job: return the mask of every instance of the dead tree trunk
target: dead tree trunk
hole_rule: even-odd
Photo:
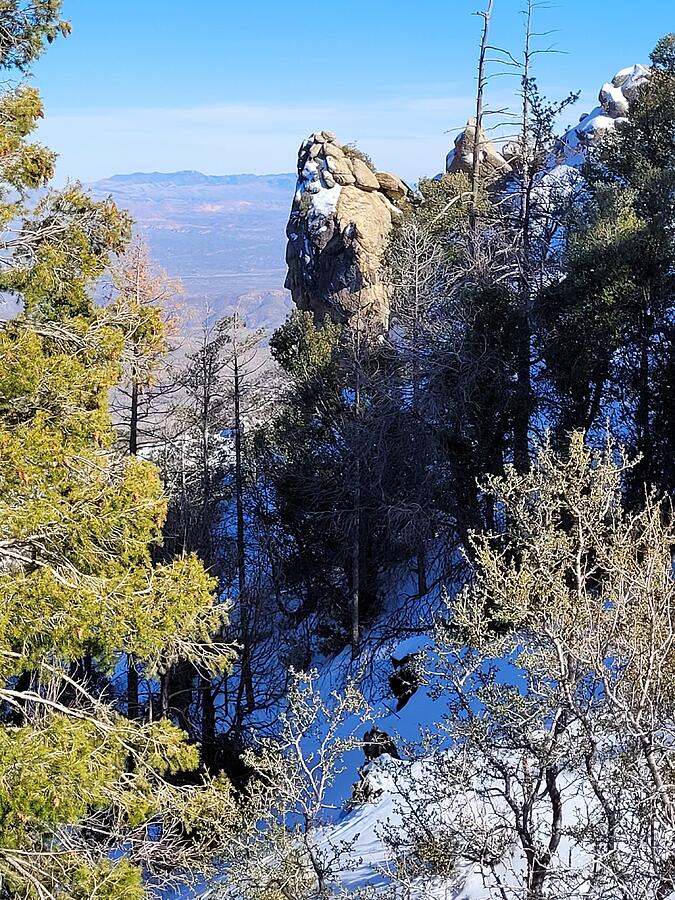
[[[356,343],[354,359],[355,366],[354,373],[356,436],[355,470],[354,481],[352,568],[351,601],[350,605],[351,623],[351,645],[353,658],[357,655],[360,639],[360,592],[361,570],[361,438],[360,430],[361,392],[360,354],[361,346],[361,323],[358,319],[356,326]]]
[[[515,408],[513,426],[514,448],[514,462],[518,472],[527,472],[530,462],[529,439],[532,393],[531,364],[531,330],[532,280],[531,244],[532,194],[535,162],[533,158],[530,136],[530,75],[532,31],[533,0],[528,0],[526,11],[526,25],[522,81],[521,159],[522,173],[520,215],[520,240],[522,257],[520,263],[520,301],[517,356],[517,400]]]
[[[484,107],[484,94],[486,83],[486,67],[490,24],[494,0],[489,0],[487,8],[484,12],[477,14],[483,17],[484,21],[479,58],[476,103],[475,130],[474,134],[471,183],[471,193],[470,224],[473,230],[476,226],[478,202],[480,189],[481,163],[481,149],[483,129]]]
[[[247,594],[246,563],[246,546],[244,502],[243,451],[242,453],[243,427],[241,411],[242,376],[240,369],[239,352],[236,343],[233,349],[232,371],[233,375],[235,456],[236,537],[238,586],[242,650],[241,657],[241,680],[248,710],[256,708],[251,666],[251,610]]]

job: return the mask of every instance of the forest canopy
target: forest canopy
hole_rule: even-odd
[[[577,95],[549,102],[534,80],[537,3],[528,2],[523,53],[515,58],[520,92],[508,157],[493,153],[487,135],[491,1],[483,13],[476,110],[443,174],[411,188],[327,131],[304,143],[288,241],[310,231],[347,299],[338,309],[307,252],[304,272],[316,302],[294,310],[273,334],[249,326],[239,311],[187,325],[178,281],[163,271],[114,199],[95,200],[78,182],[54,189],[55,154],[33,139],[44,105],[29,75],[46,46],[71,34],[58,0],[0,0],[0,220],[0,292],[17,300],[21,311],[0,321],[0,892],[1,900],[142,900],[206,882],[223,896],[267,900],[416,895],[440,884],[457,890],[478,872],[483,900],[675,898],[673,500],[675,496],[675,36],[663,37],[632,89],[611,131],[585,145],[574,167],[561,149],[560,120]],[[392,223],[382,255],[369,260],[387,303],[377,310],[368,291],[348,289],[369,240],[355,227],[341,231],[335,206],[316,218],[308,184],[320,191],[365,191]],[[380,851],[369,882],[352,879],[363,832]]]

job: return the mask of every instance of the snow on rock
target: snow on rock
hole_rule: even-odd
[[[614,77],[612,84],[615,88],[620,88],[625,97],[629,102],[634,99],[639,89],[649,78],[649,67],[641,64],[636,65],[620,70]]]
[[[587,158],[588,151],[609,135],[613,134],[618,126],[629,121],[630,102],[634,100],[639,89],[649,77],[649,68],[638,64],[619,71],[610,82],[604,84],[599,93],[599,105],[589,113],[582,115],[578,123],[557,140],[554,150],[535,182],[534,194],[545,209],[548,204],[553,210],[561,201],[573,201],[584,188],[584,181],[580,171]]]
[[[572,182],[578,183],[578,177],[572,170],[580,168],[585,161],[588,149],[596,144],[604,136],[613,132],[618,125],[627,121],[631,102],[635,99],[639,89],[649,77],[650,68],[639,63],[619,71],[610,82],[604,84],[599,93],[599,105],[590,112],[582,116],[579,122],[558,139],[553,153],[540,177],[542,189],[547,190],[544,182],[551,182],[558,189],[564,187],[565,177],[569,175]],[[481,152],[481,163],[489,174],[508,174],[521,151],[517,141],[510,140],[498,151],[491,141],[481,132],[480,142]],[[456,137],[454,147],[447,153],[445,168],[446,173],[463,172],[470,175],[472,169],[475,134],[475,120],[470,119],[464,131]],[[557,168],[561,168],[551,181],[549,174]]]
[[[331,131],[314,132],[300,147],[298,162],[298,181],[287,232],[287,286],[298,308],[312,312],[318,324],[328,315],[335,322],[347,323],[358,307],[383,325],[387,322],[389,305],[387,288],[381,276],[381,263],[393,222],[402,214],[397,204],[411,195],[410,189],[395,174],[376,171],[367,159],[352,148],[341,145]]]
[[[606,83],[600,91],[599,98],[602,109],[607,111],[611,118],[618,118],[628,116],[629,102],[619,87]]]
[[[583,116],[578,124],[569,130],[560,138],[556,147],[554,164],[562,164],[577,166],[583,163],[588,148],[593,146],[603,136],[615,130],[618,125],[627,121],[631,101],[634,100],[640,87],[648,80],[650,69],[646,66],[638,64],[620,70],[609,83],[604,84],[599,93],[599,105],[589,114]]]
[[[476,120],[471,118],[461,133],[456,136],[454,148],[446,156],[446,173],[454,174],[460,172],[471,174],[473,167],[474,148],[476,140]],[[510,165],[481,128],[478,135],[480,163],[483,170],[491,174],[508,173],[511,169]]]

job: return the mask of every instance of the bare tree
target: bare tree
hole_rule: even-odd
[[[123,332],[125,341],[122,359],[123,377],[112,399],[112,410],[117,428],[124,436],[127,451],[134,456],[158,443],[161,421],[177,388],[168,359],[178,339],[178,310],[176,299],[183,289],[180,282],[170,277],[152,261],[147,245],[136,240],[112,269],[111,276],[114,293],[112,302],[107,313]]]
[[[324,841],[324,831],[332,808],[330,791],[340,771],[344,755],[362,745],[358,734],[368,717],[368,706],[353,680],[347,682],[343,691],[325,696],[318,671],[313,670],[303,675],[294,674],[276,736],[261,740],[247,756],[247,762],[255,773],[247,800],[240,808],[235,827],[223,832],[221,840],[228,867],[225,883],[216,896],[228,897],[232,889],[248,900],[261,900],[265,897],[280,897],[289,900],[311,900],[330,897],[339,885],[338,876],[341,855],[349,847]]]
[[[488,0],[487,8],[482,12],[477,13],[483,20],[483,25],[478,64],[475,127],[472,156],[471,189],[472,195],[470,213],[471,228],[475,228],[480,190],[481,160],[483,135],[484,105],[484,94],[487,82],[487,56],[489,45],[489,35],[491,19],[495,0]]]
[[[270,701],[267,681],[255,654],[261,641],[260,654],[267,654],[267,637],[272,623],[267,613],[267,593],[274,590],[258,573],[272,564],[256,542],[255,469],[252,444],[256,430],[271,415],[276,399],[273,368],[261,343],[263,332],[249,330],[237,313],[214,322],[206,318],[196,345],[188,354],[180,378],[181,394],[170,417],[162,464],[171,494],[164,553],[172,554],[196,551],[218,578],[220,595],[231,604],[231,625],[221,638],[237,642],[240,651],[232,672],[216,678],[188,667],[170,673],[164,683],[164,702],[191,732],[200,736],[204,762],[217,769],[221,755],[219,747],[230,733],[233,741],[239,742],[247,719]],[[258,701],[255,683],[258,675],[261,679]]]

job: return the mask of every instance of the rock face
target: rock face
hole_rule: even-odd
[[[359,311],[376,323],[387,326],[389,303],[388,292],[382,278],[382,261],[393,223],[402,213],[396,204],[411,195],[410,189],[394,174],[374,171],[369,163],[351,148],[340,145],[332,132],[321,131],[311,135],[301,146],[298,158],[298,181],[287,231],[288,241],[286,258],[288,269],[286,285],[299,309],[312,311],[317,324],[327,317],[338,323],[346,323]]]
[[[414,199],[409,187],[394,174],[376,171],[369,161],[350,146],[342,146],[331,131],[313,133],[299,148],[297,186],[287,230],[287,285],[298,308],[311,311],[318,324],[328,317],[338,323],[348,323],[358,312],[380,326],[388,326],[389,298],[382,271],[383,256],[394,221],[402,214],[398,204]],[[569,191],[579,180],[579,170],[589,147],[625,120],[640,87],[649,77],[650,69],[640,64],[622,70],[600,90],[598,106],[558,140],[537,181],[539,194],[553,197]],[[490,176],[508,175],[517,164],[518,146],[506,144],[500,152],[482,130],[478,135],[482,172]],[[475,120],[470,119],[446,159],[446,172],[471,174],[477,129]]]
[[[588,114],[582,116],[578,124],[567,132],[558,142],[555,152],[556,162],[572,166],[579,165],[583,162],[587,148],[591,147],[604,135],[613,131],[619,123],[627,121],[630,103],[636,96],[640,87],[649,77],[650,69],[646,66],[638,64],[618,71],[611,83],[606,83],[601,89],[599,95],[599,105]]]
[[[635,98],[640,87],[649,77],[650,67],[638,64],[619,71],[610,82],[604,84],[599,93],[599,105],[588,114],[583,115],[578,124],[565,133],[557,142],[553,157],[546,166],[548,170],[560,165],[578,167],[584,162],[587,150],[603,135],[614,130],[619,123],[626,121],[631,101]],[[499,151],[482,131],[479,137],[482,171],[489,176],[508,174],[512,169],[512,163],[519,157],[520,149],[515,141],[507,142]],[[454,147],[448,154],[446,160],[446,173],[472,173],[476,126],[475,119],[470,119],[464,131],[457,136]]]
[[[457,136],[454,147],[449,153],[446,159],[446,172],[453,174],[461,172],[470,175],[473,169],[473,160],[476,137],[476,119],[469,119],[464,131]],[[487,137],[482,127],[479,133],[479,150],[481,171],[489,176],[499,174],[507,174],[512,168],[504,157]]]

